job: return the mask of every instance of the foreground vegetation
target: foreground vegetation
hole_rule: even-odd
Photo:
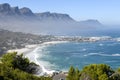
[[[32,62],[31,62],[21,54],[22,55],[17,55],[17,53],[15,52],[11,53],[8,53],[3,55],[0,59],[0,80],[52,80],[52,78],[51,77],[39,76],[35,76],[34,74],[38,71],[39,67],[38,65]],[[80,70],[77,68],[75,68],[71,66],[67,76],[66,79],[67,80],[120,80],[120,68],[119,68],[116,70],[114,70],[109,66],[105,64],[92,64],[87,66],[86,66],[81,70]]]
[[[85,66],[80,72],[80,69],[79,71],[77,67],[75,70],[75,68],[71,66],[69,72],[68,73],[67,80],[120,80],[120,69],[119,69],[115,71],[114,70],[110,68],[111,67],[105,64],[90,64],[92,65]]]
[[[49,77],[42,77],[44,76],[38,77],[39,76],[34,76],[34,73],[38,70],[37,67],[39,66],[34,63],[31,63],[26,57],[25,59],[21,53],[21,55],[17,55],[17,53],[15,52],[13,53],[8,53],[2,56],[0,64],[0,80],[53,80]]]

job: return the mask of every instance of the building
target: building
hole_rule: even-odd
[[[62,73],[60,73],[58,74],[54,76],[53,75],[53,80],[66,80],[66,75]]]

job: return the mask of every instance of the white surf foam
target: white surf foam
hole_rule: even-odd
[[[29,58],[31,62],[34,62],[39,65],[42,70],[41,70],[39,75],[43,75],[47,73],[47,74],[51,74],[55,71],[51,70],[47,70],[45,67],[45,65],[52,65],[44,61],[39,61],[38,58],[42,58],[42,55],[44,54],[40,53],[40,48],[42,53],[42,49],[46,47],[45,46],[43,47],[44,46],[36,48],[33,52],[32,52],[25,56]],[[39,54],[37,51],[39,48]]]
[[[105,44],[100,43],[99,46],[103,46]]]
[[[117,54],[108,54],[96,53],[90,53],[88,54],[83,55],[86,56],[95,56],[93,55],[102,56],[117,56],[115,57],[120,56],[120,54],[116,53]]]
[[[111,40],[113,38],[110,36],[101,36],[99,37],[90,37],[90,39],[95,40]]]
[[[110,61],[104,61],[107,63],[114,63],[119,61],[112,60]]]
[[[84,48],[83,47],[82,51],[86,51],[88,49]]]
[[[31,60],[30,61],[34,62],[39,65],[42,70],[42,72],[38,75],[51,74],[54,72],[56,71],[54,70],[50,70],[51,65],[52,66],[56,66],[46,61],[40,60],[40,58],[42,58],[44,54],[42,53],[44,49],[51,45],[61,43],[65,43],[68,41],[54,41],[50,42],[46,42],[42,44],[30,53],[25,56],[27,57]],[[45,67],[46,65],[47,67],[48,68]],[[48,67],[49,65],[49,69]],[[39,61],[38,59],[39,58]]]

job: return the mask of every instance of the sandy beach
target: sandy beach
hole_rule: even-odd
[[[18,55],[22,53],[23,53],[23,55],[29,58],[31,62],[35,62],[36,64],[40,65],[40,66],[42,70],[42,74],[54,74],[52,73],[56,71],[53,70],[47,70],[44,66],[45,62],[40,62],[36,59],[39,57],[40,59],[40,56],[42,56],[42,52],[41,54],[40,53],[38,57],[37,53],[36,52],[37,49],[41,50],[46,47],[50,45],[58,44],[61,43],[65,43],[69,41],[51,41],[49,42],[45,42],[40,44],[26,45],[25,48],[18,49],[8,50],[8,52],[18,52]]]
[[[67,42],[68,41],[49,41],[51,42],[46,42],[39,44],[26,45],[25,48],[17,49],[13,49],[6,51],[9,52],[17,52],[18,54],[18,55],[23,53],[24,54],[30,53],[31,52],[36,48],[40,46],[44,46],[43,45],[45,46],[55,44]]]
[[[50,45],[58,44],[61,43],[65,43],[69,41],[49,41],[51,42],[46,42],[39,44],[30,45],[26,45],[26,47],[21,49],[17,49],[7,51],[9,52],[14,52],[12,51],[18,52],[18,54],[24,53],[22,54],[30,59],[30,61],[34,62],[39,65],[40,65],[42,71],[43,72],[38,75],[50,74],[54,74],[52,73],[56,71],[52,70],[48,70],[45,68],[45,64],[47,64],[43,61],[42,63],[42,61],[38,61],[37,58],[39,57],[40,59],[40,55],[42,58],[42,53],[43,52],[39,53],[39,56],[36,52],[37,48],[38,49],[42,51],[42,49]],[[40,72],[41,72],[41,71],[40,70]]]
[[[28,53],[33,51],[34,49],[40,45],[41,44],[33,44],[31,45],[26,45],[25,48],[17,49],[8,50],[7,52],[17,52],[18,55],[23,53],[24,55]]]

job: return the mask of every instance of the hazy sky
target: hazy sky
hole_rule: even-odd
[[[8,3],[12,5],[13,6],[25,7],[29,7],[33,12],[45,12],[47,11],[61,13],[66,13],[68,14],[73,18],[78,21],[82,20],[91,19],[96,19],[105,24],[120,24],[120,0],[0,0],[0,3]]]

